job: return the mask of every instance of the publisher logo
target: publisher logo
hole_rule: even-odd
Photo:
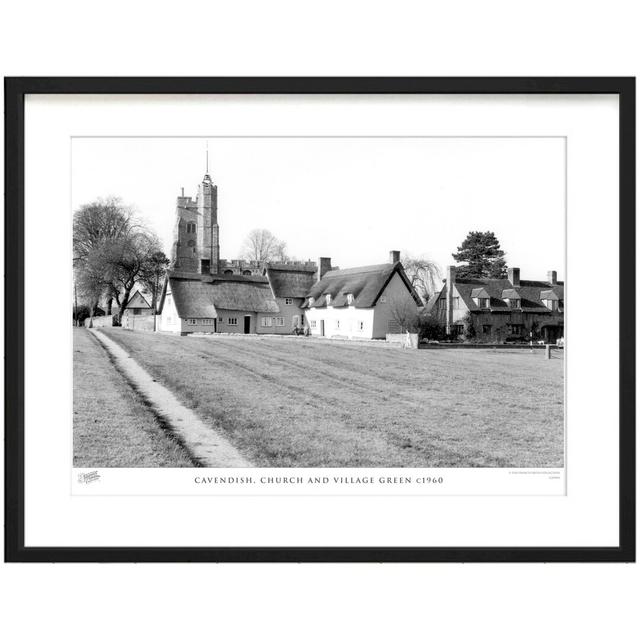
[[[100,478],[98,471],[92,471],[90,472],[82,473],[78,474],[78,482],[82,484],[88,484],[99,480]]]

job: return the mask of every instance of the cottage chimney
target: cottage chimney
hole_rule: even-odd
[[[181,197],[184,197],[184,187],[181,187]]]
[[[547,280],[550,284],[554,285],[557,284],[557,271],[553,270],[555,271],[548,271],[547,274]]]
[[[331,270],[331,257],[318,257],[317,281],[320,281],[327,272]]]
[[[508,268],[507,272],[508,274],[508,279],[514,287],[520,285],[520,268]]]
[[[447,334],[451,334],[451,327],[453,324],[453,295],[456,279],[456,267],[452,265],[448,265],[446,271],[446,330]]]
[[[389,261],[391,264],[395,264],[395,263],[400,261],[400,251],[395,250],[391,250],[389,254]]]

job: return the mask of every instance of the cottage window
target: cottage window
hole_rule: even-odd
[[[238,325],[238,321],[237,317],[229,317],[227,321],[228,324],[234,326]]]
[[[273,319],[275,320],[275,326],[279,327],[283,327],[285,323],[284,322],[284,317],[277,317]]]
[[[213,325],[214,323],[213,319],[211,318],[203,318],[200,322],[204,325]]]
[[[556,300],[545,300],[545,305],[552,311],[557,311],[558,309],[558,301]]]
[[[187,319],[187,324],[190,325],[197,325],[198,321],[196,320],[198,319],[191,318]]]
[[[337,319],[335,321],[335,328],[338,329],[340,328],[340,321],[341,320]]]
[[[331,296],[332,295],[328,294],[326,296],[326,304],[329,305],[331,304]]]
[[[515,325],[515,324],[511,326],[511,331],[512,335],[522,335],[522,331],[523,327],[522,325]]]
[[[362,331],[364,330],[364,325],[365,325],[364,321],[359,321],[358,324],[358,328],[361,332]]]
[[[347,294],[347,301],[348,305],[352,305],[354,301],[354,297],[353,294]]]
[[[464,329],[464,325],[462,324],[457,324],[452,326],[452,333],[454,336],[458,336],[463,334]]]
[[[491,325],[483,325],[482,328],[483,334],[490,334],[491,332]]]
[[[509,298],[507,300],[509,307],[514,308],[521,308],[521,299],[515,298]]]
[[[292,305],[293,303],[293,299],[291,298],[285,298],[285,305]]]
[[[264,328],[273,326],[272,325],[272,318],[270,317],[262,317],[261,320],[261,326]]]
[[[317,325],[317,321],[315,320],[311,320],[310,323],[310,327],[314,329],[315,329]]]

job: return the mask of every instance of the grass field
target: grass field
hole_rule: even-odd
[[[164,433],[160,424],[140,401],[139,397],[118,374],[105,351],[88,330],[76,328],[73,335],[74,345],[73,449],[75,467],[174,467],[193,466],[188,456],[178,444]]]
[[[113,329],[103,331],[127,350],[148,371],[227,438],[257,466],[312,467],[552,467],[563,466],[563,358],[544,360],[543,351],[487,350],[404,350],[365,344],[299,339],[222,337],[192,338]]]

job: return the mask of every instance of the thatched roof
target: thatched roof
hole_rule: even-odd
[[[217,310],[256,312],[280,312],[272,293],[267,278],[259,276],[248,277],[238,276],[193,276],[171,275],[169,279],[169,284],[179,316],[183,318],[217,318]],[[163,303],[165,292],[163,292]]]
[[[307,295],[307,300],[303,306],[311,308],[319,308],[327,305],[326,296],[330,296],[330,305],[336,307],[347,306],[349,293],[353,296],[354,307],[361,308],[373,307],[394,274],[398,273],[417,304],[421,306],[421,301],[408,279],[400,262],[396,262],[346,269],[338,269],[327,272],[321,280],[313,286]],[[313,302],[309,301],[313,297]]]
[[[275,296],[279,298],[304,298],[308,293],[314,284],[317,267],[308,267],[296,265],[269,265],[266,270],[266,274]]]

